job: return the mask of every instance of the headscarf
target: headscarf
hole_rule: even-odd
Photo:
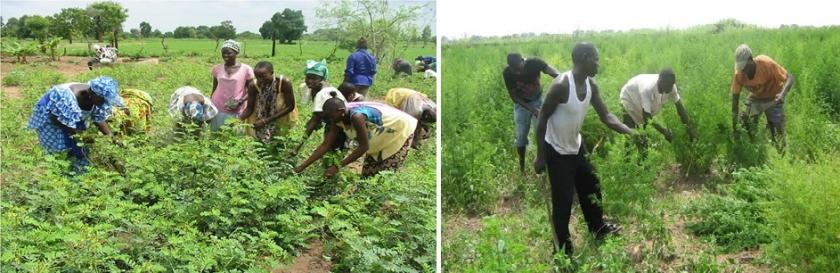
[[[240,51],[240,47],[239,43],[231,39],[224,41],[221,47],[221,49],[228,48],[234,51],[238,54]]]
[[[189,102],[184,106],[183,111],[187,118],[194,121],[199,122],[204,121],[204,105],[201,103],[192,101],[194,102]]]
[[[105,99],[107,103],[114,106],[121,107],[125,107],[124,103],[118,94],[118,85],[117,81],[109,77],[105,76],[100,76],[89,81],[88,84],[90,88],[96,95],[101,97]]]
[[[328,70],[326,60],[322,59],[319,63],[313,60],[308,60],[305,67],[304,72],[306,74],[312,74],[320,76],[324,79],[322,80],[327,80],[328,72]]]

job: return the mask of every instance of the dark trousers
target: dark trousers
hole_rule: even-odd
[[[545,142],[547,168],[551,184],[553,225],[561,248],[565,248],[566,254],[571,254],[572,248],[569,226],[574,194],[577,191],[579,201],[590,232],[597,232],[604,224],[602,208],[592,198],[600,200],[602,196],[600,189],[599,181],[595,175],[592,167],[585,156],[585,149],[582,145],[577,155],[561,155],[549,144]]]

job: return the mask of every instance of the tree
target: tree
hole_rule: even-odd
[[[220,39],[232,39],[236,37],[236,32],[235,28],[230,20],[225,20],[227,21],[222,21],[220,25],[210,27],[210,32],[212,36],[216,41],[216,47],[218,50]]]
[[[88,14],[93,18],[94,26],[97,36],[97,40],[101,42],[102,40],[102,34],[106,31],[112,32],[113,36],[113,46],[118,48],[118,36],[122,31],[122,23],[126,20],[128,16],[127,14],[128,10],[123,8],[119,3],[106,1],[104,2],[96,2],[89,5],[87,9]]]
[[[173,35],[174,38],[196,38],[196,30],[194,27],[188,26],[179,26],[174,30]]]
[[[92,25],[92,22],[86,10],[79,8],[64,8],[58,13],[52,16],[51,28],[50,32],[54,35],[67,39],[72,44],[73,42],[73,37],[83,37],[90,29]]]
[[[162,37],[163,35],[160,30],[156,29],[151,33],[152,38],[153,37],[157,37],[155,38]]]
[[[210,28],[209,26],[201,25],[197,27],[196,28],[196,33],[198,38],[212,38],[212,34],[210,32]]]
[[[286,43],[290,43],[294,40],[299,40],[302,34],[307,30],[307,26],[305,24],[304,17],[301,10],[297,10],[297,11],[286,8],[280,15],[280,17],[276,24],[277,30],[280,38]],[[274,21],[274,15],[271,20]]]
[[[165,32],[162,37],[169,38],[174,38],[174,36],[173,32]]]
[[[273,29],[274,29],[271,21],[270,20],[263,23],[259,30],[260,34],[263,39],[268,39],[272,38]]]
[[[249,31],[245,31],[245,32],[238,33],[236,37],[238,39],[259,39],[261,38],[260,34],[257,34]]]
[[[9,18],[3,26],[1,32],[0,30],[0,35],[5,36],[3,37],[13,36],[17,36],[17,31],[20,26],[20,22],[17,18],[11,17],[13,18]]]
[[[397,8],[392,8],[387,0],[342,0],[338,2],[328,2],[316,11],[319,18],[324,18],[321,23],[328,27],[338,27],[342,29],[341,47],[352,50],[356,40],[362,37],[366,38],[370,50],[378,61],[389,59],[401,55],[406,50],[411,39],[407,33],[415,28],[412,22],[417,18],[423,9],[428,7],[428,4],[416,5],[401,5]]]
[[[137,38],[142,38],[142,36],[141,31],[137,28],[133,28],[128,32],[130,33],[132,37]]]
[[[39,43],[43,43],[49,35],[50,19],[37,15],[28,17],[25,23],[27,28],[31,30],[31,35],[38,39]]]
[[[31,29],[26,25],[26,21],[31,17],[27,15],[24,15],[19,18],[18,22],[18,26],[15,33],[15,36],[20,39],[30,38],[31,36]]]
[[[151,36],[152,30],[152,29],[149,23],[144,21],[140,23],[139,28],[140,32],[140,36],[143,38],[147,38]]]
[[[261,36],[264,38],[271,37],[272,41],[272,56],[275,56],[276,52],[276,43],[278,39],[285,43],[291,43],[291,41],[300,39],[303,32],[307,30],[302,12],[303,11],[297,10],[297,11],[286,8],[282,12],[278,12],[273,15],[270,20],[265,22],[260,29]]]
[[[423,48],[430,39],[432,35],[431,34],[431,29],[429,25],[426,25],[422,31],[421,38],[423,41]]]

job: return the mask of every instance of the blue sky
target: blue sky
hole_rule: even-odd
[[[189,0],[166,1],[156,0],[145,1],[131,0],[117,0],[122,5],[129,10],[129,16],[123,26],[126,32],[132,28],[138,28],[142,20],[150,23],[153,29],[159,29],[163,32],[172,31],[178,26],[218,25],[222,21],[230,19],[238,32],[247,31],[258,33],[259,27],[275,13],[287,8],[302,10],[310,32],[318,28],[316,17],[316,10],[320,5],[322,1],[250,0],[207,1]],[[0,5],[0,13],[4,20],[13,17],[19,17],[23,15],[40,15],[45,16],[55,14],[63,8],[76,7],[83,8],[93,1],[17,0],[1,0]],[[433,0],[423,1],[413,0],[411,1],[389,1],[394,5],[430,3],[428,8],[423,11],[418,22],[419,27],[430,25],[436,34],[435,19],[435,5]]]

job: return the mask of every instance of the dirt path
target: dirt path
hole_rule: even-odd
[[[270,272],[274,273],[327,273],[331,271],[332,265],[331,263],[323,258],[323,243],[320,241],[314,241],[309,246],[307,250],[293,260],[291,265],[275,269]]]

